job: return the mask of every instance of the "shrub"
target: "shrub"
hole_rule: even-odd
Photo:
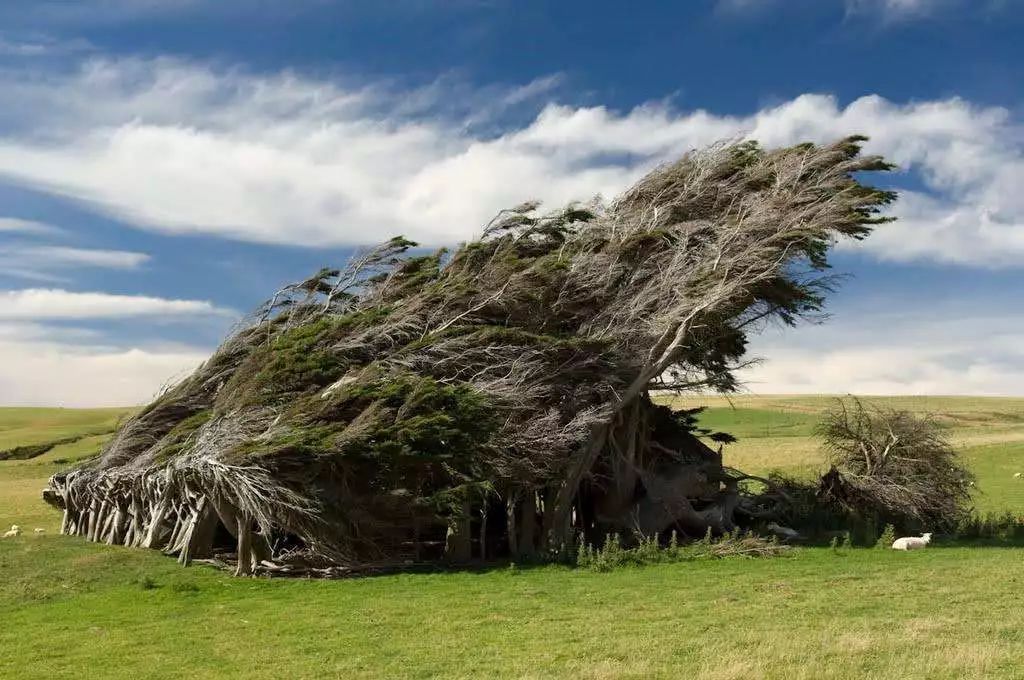
[[[198,593],[200,590],[199,586],[189,581],[180,581],[172,584],[171,588],[175,593],[188,594]]]
[[[890,523],[902,530],[948,530],[954,528],[967,511],[971,500],[972,474],[962,463],[937,422],[929,416],[921,417],[909,412],[865,406],[860,400],[854,398],[850,404],[838,399],[834,408],[827,413],[819,428],[832,467],[821,479],[817,497],[842,511],[878,522]]]
[[[675,562],[732,557],[754,558],[759,557],[771,557],[787,554],[791,548],[778,543],[777,538],[766,539],[752,533],[736,530],[716,538],[711,536],[710,530],[702,540],[680,545],[674,531],[667,545],[661,545],[656,537],[639,539],[635,546],[628,548],[623,547],[621,537],[617,534],[608,535],[599,550],[581,540],[578,547],[576,566],[596,571],[607,571],[626,566],[635,566],[665,562]]]
[[[142,590],[150,590],[157,589],[159,586],[157,582],[152,578],[148,576],[139,578],[136,582],[137,584]]]
[[[877,549],[887,549],[891,547],[896,538],[895,534],[895,530],[892,524],[887,524],[876,542],[874,547]]]
[[[962,539],[982,539],[1006,541],[1019,541],[1024,540],[1024,516],[1019,516],[1007,511],[1002,513],[990,512],[984,514],[972,513],[961,518],[954,529],[956,537]]]

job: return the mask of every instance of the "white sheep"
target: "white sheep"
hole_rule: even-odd
[[[45,534],[45,529],[41,528],[36,528],[35,527],[34,532],[36,535],[40,535]]]
[[[931,541],[932,533],[925,533],[920,537],[904,537],[896,539],[892,545],[892,549],[906,551],[920,549],[924,549]]]
[[[794,529],[780,525],[774,522],[767,524],[767,530],[780,538],[787,540],[796,540],[801,538],[801,535]]]
[[[7,532],[3,534],[3,538],[7,538],[16,537],[21,534],[21,528],[17,525],[12,525],[11,529],[7,531]]]
[[[1018,472],[1013,475],[1014,478],[1020,478],[1022,477],[1022,473],[1020,472]]]

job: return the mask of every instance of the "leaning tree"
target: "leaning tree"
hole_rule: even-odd
[[[743,493],[745,475],[723,465],[721,454],[698,438],[691,415],[654,404],[651,390],[735,390],[750,330],[772,321],[791,324],[820,310],[829,287],[827,254],[838,238],[865,238],[894,194],[862,183],[860,173],[890,169],[881,158],[861,155],[860,137],[824,146],[807,144],[767,151],[752,142],[717,145],[656,169],[615,200],[540,214],[533,202],[499,213],[478,238],[450,252],[418,253],[401,237],[358,255],[343,269],[327,269],[276,294],[232,333],[205,364],[126,422],[96,462],[52,478],[44,496],[64,511],[63,531],[98,541],[163,549],[183,561],[220,555],[242,574],[303,564],[325,569],[364,569],[431,561],[552,555],[582,536],[595,543],[608,533],[652,537],[672,530],[689,537],[725,531],[770,511],[765,497]]]

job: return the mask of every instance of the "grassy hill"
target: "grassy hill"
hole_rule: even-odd
[[[109,438],[120,420],[129,413],[131,409],[0,408],[0,528],[6,529],[15,523],[25,526],[45,528],[52,531],[59,529],[60,518],[48,507],[41,503],[40,492],[45,482],[54,472],[97,454],[102,446]],[[20,448],[38,448],[40,452],[29,451],[32,457],[25,460],[5,460],[8,454]]]
[[[0,460],[0,526],[21,523],[29,534],[0,542],[0,677],[318,677],[537,677],[633,678],[694,676],[708,678],[1017,677],[1024,646],[1024,611],[1017,604],[1021,549],[938,544],[920,553],[899,554],[889,550],[804,548],[791,557],[759,561],[738,559],[670,564],[601,573],[557,567],[509,567],[449,573],[395,575],[343,581],[236,579],[203,566],[184,569],[155,552],[102,546],[55,534],[60,518],[39,500],[39,490],[51,472],[95,453],[123,411],[0,410],[0,449],[74,438],[29,460]],[[673,402],[679,407],[708,406],[701,423],[741,437],[724,451],[728,464],[757,473],[777,468],[807,474],[824,465],[812,431],[828,397],[742,396],[731,400],[690,398]],[[895,407],[937,412],[977,473],[980,508],[1024,512],[1024,480],[1012,477],[1024,468],[1024,399],[932,398],[880,398]],[[49,529],[46,536],[31,535],[34,527]]]

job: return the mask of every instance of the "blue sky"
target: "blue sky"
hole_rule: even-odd
[[[393,0],[387,3],[316,0],[17,0],[0,5],[0,354],[0,404],[120,404],[141,402],[206,356],[233,322],[282,284],[347,257],[352,248],[402,233],[432,246],[472,237],[496,210],[536,197],[548,204],[613,195],[654,165],[716,140],[754,136],[770,146],[863,133],[902,169],[884,181],[903,192],[894,214],[901,218],[858,247],[839,250],[835,269],[849,276],[832,303],[828,323],[784,332],[769,330],[753,344],[765,361],[745,374],[751,391],[1024,394],[1024,129],[1020,72],[1024,59],[1024,3],[1017,0],[738,0],[648,3]]]

